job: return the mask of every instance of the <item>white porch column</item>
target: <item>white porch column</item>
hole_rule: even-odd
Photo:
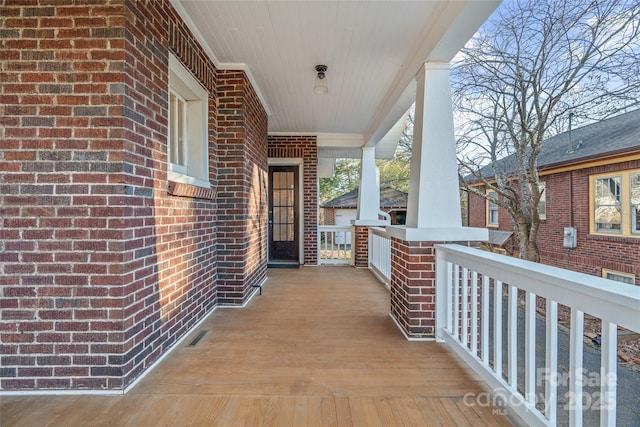
[[[358,205],[357,220],[377,220],[380,203],[379,186],[379,176],[375,162],[375,147],[363,147],[362,152],[360,168],[360,183],[358,195]]]
[[[410,180],[409,187],[406,228],[401,231],[395,230],[394,234],[406,240],[427,241],[485,240],[489,237],[486,229],[479,229],[462,227],[461,211],[452,106],[449,75],[449,64],[442,62],[426,62],[417,75],[417,86]]]
[[[437,288],[444,285],[436,282],[443,277],[443,271],[436,271],[436,243],[456,241],[487,241],[488,229],[462,227],[452,106],[448,63],[426,63],[417,74],[417,87],[411,167],[406,226],[390,226],[385,230],[392,240],[391,277],[390,283],[391,305],[391,316],[408,339],[434,339],[441,333],[435,329],[443,325],[435,324],[441,313],[436,312]]]
[[[360,183],[358,195],[358,205],[357,218],[354,225],[382,225],[388,223],[383,220],[379,220],[378,215],[380,208],[380,199],[379,174],[375,162],[375,147],[363,147],[360,168]]]
[[[426,63],[417,74],[417,86],[413,140],[407,216],[406,224],[411,227],[423,228],[428,227],[462,227],[453,118],[448,63]]]

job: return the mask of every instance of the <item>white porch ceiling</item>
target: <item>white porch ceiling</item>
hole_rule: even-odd
[[[171,0],[173,4],[194,33],[219,69],[241,69],[249,75],[269,115],[269,132],[273,134],[303,134],[326,135],[318,141],[330,141],[332,147],[377,146],[378,157],[388,157],[397,142],[395,133],[385,137],[415,100],[415,75],[425,61],[449,61],[496,8],[500,0],[462,0],[440,1],[433,0],[383,1],[326,0],[318,1],[279,1]],[[327,64],[328,95],[317,95],[312,92],[316,64]]]

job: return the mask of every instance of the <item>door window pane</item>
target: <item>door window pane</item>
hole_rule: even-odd
[[[294,241],[295,206],[294,172],[273,172],[273,187],[272,194],[273,200],[272,204],[273,212],[273,240],[281,242],[284,241]]]

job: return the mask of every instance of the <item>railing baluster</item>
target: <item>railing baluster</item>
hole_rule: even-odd
[[[610,426],[615,427],[616,423],[617,377],[617,325],[608,321],[602,320],[601,341],[601,397],[600,420],[601,426]]]
[[[526,292],[525,307],[525,391],[524,395],[526,400],[535,405],[536,399],[536,295],[530,292]]]
[[[462,288],[461,305],[461,328],[462,326],[461,339],[462,343],[465,348],[468,348],[468,325],[469,313],[468,296],[469,282],[468,284],[469,276],[469,272],[467,268],[463,268],[462,273],[462,279],[461,284]]]
[[[453,279],[453,300],[454,304],[453,309],[453,321],[454,323],[453,334],[456,339],[460,340],[460,318],[459,320],[460,312],[459,308],[460,300],[459,294],[460,290],[460,267],[456,264],[453,269],[454,278]]]
[[[570,349],[569,384],[569,425],[572,427],[582,427],[582,406],[583,346],[584,312],[571,307]]]
[[[548,298],[546,300],[546,344],[545,367],[546,371],[545,394],[545,402],[546,406],[545,411],[546,418],[550,421],[551,425],[555,425],[557,416],[557,390],[558,382],[555,378],[558,368],[557,339],[558,330],[557,326],[558,312],[558,303]]]
[[[507,342],[508,348],[508,359],[507,363],[508,377],[508,384],[515,390],[517,390],[517,297],[518,291],[515,286],[509,285],[508,292],[508,323],[507,328],[508,338]]]
[[[484,364],[488,366],[489,362],[489,314],[490,294],[489,292],[490,278],[484,274],[482,278],[481,303],[481,350],[481,357]]]
[[[455,302],[453,300],[453,286],[455,286],[455,281],[453,278],[453,266],[451,262],[447,262],[446,278],[446,300],[447,326],[447,330],[449,334],[454,334],[454,331],[453,327],[454,323],[454,319],[453,315]]]
[[[495,279],[494,284],[494,370],[499,378],[503,379],[502,364],[502,290],[503,286],[501,281]]]
[[[471,281],[471,301],[470,305],[471,315],[471,351],[476,357],[478,352],[478,273],[473,270]]]

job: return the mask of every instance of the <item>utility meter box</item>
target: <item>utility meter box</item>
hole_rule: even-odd
[[[577,229],[574,227],[565,227],[564,229],[563,240],[563,247],[566,248],[576,248],[577,244]]]

